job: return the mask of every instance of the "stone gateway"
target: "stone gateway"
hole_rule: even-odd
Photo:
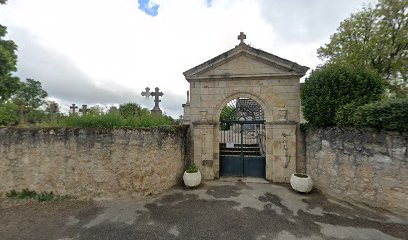
[[[297,167],[299,143],[298,139],[300,114],[300,84],[299,80],[309,68],[252,47],[243,42],[247,35],[241,33],[238,37],[239,45],[232,49],[216,57],[185,72],[184,76],[191,86],[184,109],[184,125],[190,125],[193,145],[192,150],[192,157],[194,162],[200,169],[205,179],[214,179],[223,176],[261,176],[271,181],[278,182],[288,182],[292,173],[296,172]]]

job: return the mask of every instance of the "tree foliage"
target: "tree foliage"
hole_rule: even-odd
[[[105,113],[104,109],[105,108],[99,105],[95,105],[91,107],[90,107],[87,112],[87,114],[96,115],[103,115]]]
[[[0,126],[5,126],[14,125],[18,123],[19,119],[19,117],[17,113],[17,105],[11,102],[5,102],[1,103],[0,101]]]
[[[220,121],[225,120],[237,120],[236,107],[234,107],[226,105],[226,107],[225,105],[221,111],[220,117]],[[230,130],[231,125],[228,123],[221,123],[221,130],[225,131]]]
[[[124,103],[126,104],[121,104],[119,107],[119,114],[126,118],[136,116],[140,116],[144,115],[149,114],[149,111],[146,109],[142,108],[139,104],[135,103]]]
[[[301,101],[304,117],[311,126],[323,127],[336,125],[335,119],[335,115],[339,108],[346,104],[353,103],[360,105],[368,103],[372,101],[379,100],[383,95],[385,88],[385,82],[376,72],[356,67],[332,64],[320,68],[312,72],[309,78],[306,79],[301,94]]]
[[[20,88],[17,91],[14,97],[14,102],[23,109],[28,110],[35,110],[46,103],[46,99],[45,99],[48,95],[46,91],[42,89],[42,87],[41,82],[31,79],[27,79],[26,82],[20,84]]]
[[[16,53],[17,45],[11,40],[5,40],[4,38],[7,33],[7,30],[5,26],[0,25],[0,101],[4,102],[12,96],[16,92],[19,87],[20,80],[16,77],[11,74],[16,71],[17,57]],[[6,0],[0,0],[0,4],[5,4]]]
[[[17,53],[16,55],[17,45],[11,40],[5,40],[4,38],[7,33],[7,27],[0,25],[0,100],[2,119],[0,121],[0,125],[6,125],[15,124],[19,121],[16,120],[17,112],[20,114],[20,120],[25,120],[36,121],[45,115],[44,111],[38,108],[45,103],[45,99],[48,95],[46,91],[43,90],[40,82],[32,79],[27,79],[26,82],[21,82],[19,78],[13,75],[17,70]],[[7,0],[0,0],[0,4],[5,4]]]
[[[390,85],[390,90],[398,95],[405,95],[407,90],[406,86],[408,82],[408,0],[379,0],[378,4],[374,7],[365,8],[361,11],[352,15],[348,18],[342,21],[336,33],[332,35],[329,43],[318,49],[318,54],[321,59],[328,60],[328,63],[338,63],[374,69],[383,77],[389,81]]]
[[[108,110],[108,114],[114,114],[119,115],[119,109],[115,106],[111,106]]]
[[[235,120],[237,119],[236,112],[236,108],[231,106],[227,106],[229,105],[225,106],[224,106],[221,112],[220,117],[220,121],[223,120]]]

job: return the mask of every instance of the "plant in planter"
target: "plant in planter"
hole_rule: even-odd
[[[311,191],[313,187],[313,182],[310,176],[306,174],[297,173],[293,173],[290,179],[290,181],[291,187],[296,191],[304,193],[307,193]]]
[[[184,184],[188,187],[194,187],[198,186],[201,182],[201,174],[199,170],[195,164],[194,163],[190,165],[184,173],[183,178]]]

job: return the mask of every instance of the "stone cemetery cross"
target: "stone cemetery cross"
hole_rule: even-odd
[[[159,106],[159,102],[161,102],[161,100],[159,100],[159,96],[160,97],[164,95],[162,92],[159,92],[159,88],[157,86],[155,89],[155,92],[150,93],[151,96],[155,97],[154,101],[155,103],[155,107],[154,105],[153,111],[155,111],[160,110]]]
[[[246,35],[242,32],[241,31],[239,37],[238,35],[238,40],[240,40],[240,45],[242,44],[246,44],[244,42],[244,39],[246,39]]]
[[[72,104],[72,106],[70,106],[70,109],[72,109],[72,114],[75,114],[75,109],[78,109],[78,105],[77,107],[76,104]]]
[[[51,102],[49,106],[50,110],[51,117],[51,121],[55,121],[56,119],[57,107],[58,107],[57,103],[53,102]]]
[[[142,91],[141,95],[147,98],[150,97],[151,94],[150,89],[151,88],[147,87],[144,89],[147,91],[144,92]]]
[[[50,112],[54,114],[55,113],[57,112],[57,104],[55,103],[51,103],[50,106]]]
[[[88,112],[87,105],[85,104],[83,104],[81,109],[79,109],[79,112],[83,113],[81,114],[86,114]]]

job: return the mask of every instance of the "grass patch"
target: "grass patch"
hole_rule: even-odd
[[[60,118],[57,122],[49,122],[48,125],[50,127],[63,127],[86,128],[105,128],[109,129],[122,128],[142,128],[161,127],[167,128],[171,126],[173,122],[172,117],[164,116],[157,116],[149,114],[144,114],[140,116],[129,116],[125,117],[119,114],[109,113],[107,114],[96,115],[92,114],[86,114],[82,116],[77,115],[73,115]]]
[[[36,191],[30,190],[27,188],[19,192],[15,190],[14,189],[7,193],[6,194],[7,197],[13,199],[29,199],[34,200],[39,202],[54,201],[59,201],[72,199],[76,198],[70,195],[55,195],[52,191],[50,192],[42,191],[44,192],[37,193]]]

